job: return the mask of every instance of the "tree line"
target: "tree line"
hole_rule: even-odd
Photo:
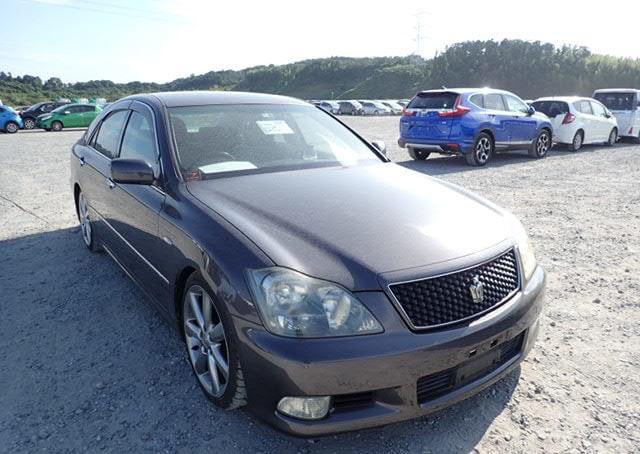
[[[442,87],[485,86],[510,90],[525,98],[534,98],[547,95],[590,95],[595,88],[618,87],[640,88],[640,60],[593,54],[585,47],[566,46],[558,47],[547,43],[512,40],[494,41],[466,41],[452,45],[431,59],[424,59],[418,56],[361,58],[336,57],[307,60],[289,64],[260,66],[239,70],[212,71],[201,75],[192,75],[163,84],[143,82],[115,83],[108,80],[96,80],[85,82],[65,83],[55,76],[43,81],[40,77],[31,75],[13,76],[9,73],[0,72],[0,98],[5,104],[26,105],[48,99],[86,97],[104,97],[111,101],[130,94],[143,92],[185,90],[229,90],[263,92],[288,95],[306,99],[399,98],[410,97],[419,90]]]

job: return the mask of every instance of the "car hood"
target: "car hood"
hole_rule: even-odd
[[[497,245],[509,237],[511,226],[502,210],[481,198],[452,185],[392,163],[379,163],[352,167],[312,169],[228,177],[186,183],[191,194],[237,227],[278,265],[295,269],[312,276],[336,282],[354,291],[379,289],[378,276],[382,273],[426,266],[474,254]]]

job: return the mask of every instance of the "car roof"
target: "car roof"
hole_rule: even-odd
[[[161,92],[137,95],[128,98],[133,99],[142,100],[152,98],[158,100],[167,107],[176,107],[206,105],[217,104],[285,104],[308,105],[308,103],[299,99],[285,96],[257,93],[224,91],[183,91],[179,92]]]
[[[640,91],[639,89],[620,88],[616,89],[617,88],[613,88],[609,89],[598,89],[593,92],[596,93],[636,93]]]
[[[593,99],[589,97],[571,96],[552,96],[550,97],[543,97],[535,99],[534,102],[543,101],[561,101],[565,102],[570,103],[580,100],[591,100]]]
[[[425,90],[418,92],[418,94],[425,93],[429,93],[450,92],[454,93],[465,94],[477,92],[490,93],[500,93],[513,94],[510,92],[505,90],[495,89],[487,87],[475,88],[465,87],[460,88],[445,88],[437,89]]]

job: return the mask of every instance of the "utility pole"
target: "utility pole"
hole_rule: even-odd
[[[429,13],[425,11],[419,11],[414,14],[416,23],[415,28],[415,36],[414,40],[415,44],[415,55],[422,57],[423,48],[422,47],[422,42],[426,37],[424,34],[423,17],[429,15]]]

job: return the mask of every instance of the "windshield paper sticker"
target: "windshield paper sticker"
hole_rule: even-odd
[[[285,121],[281,120],[264,120],[262,121],[256,121],[257,124],[262,131],[266,135],[273,135],[290,134],[294,134],[294,132]]]

